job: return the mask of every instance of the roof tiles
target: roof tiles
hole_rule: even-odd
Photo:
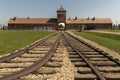
[[[57,22],[57,18],[9,18],[11,19],[7,22],[10,24],[56,24]],[[66,23],[69,24],[91,24],[95,23],[93,24],[97,23],[95,24],[106,23],[112,23],[112,20],[109,18],[96,18],[93,20],[94,19],[82,18],[78,18],[76,19],[66,19]]]
[[[10,18],[10,21],[9,19],[8,23],[19,24],[52,24],[57,23],[57,19],[55,18],[17,18],[13,19],[15,18]]]
[[[77,23],[81,24],[85,24],[98,23],[112,23],[112,20],[109,18],[96,18],[93,20],[94,19],[84,18],[79,18],[75,19],[68,19],[65,21],[69,24],[79,24]]]

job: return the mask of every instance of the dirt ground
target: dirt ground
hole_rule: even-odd
[[[93,32],[104,33],[115,34],[120,35],[120,32],[113,32],[103,31],[91,30],[88,32]]]

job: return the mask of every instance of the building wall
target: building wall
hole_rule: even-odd
[[[66,30],[80,30],[81,28],[81,24],[66,24]]]
[[[33,26],[28,24],[27,25],[25,24],[8,24],[8,29],[11,30],[33,30]]]
[[[8,29],[11,30],[44,30],[42,31],[49,30],[58,30],[59,27],[57,23],[55,24],[8,24]],[[88,31],[89,30],[94,29],[92,30],[97,29],[112,29],[112,24],[66,24],[66,25],[65,29],[68,30],[81,30],[84,25],[87,26]]]
[[[61,23],[62,22],[66,23],[66,11],[58,11],[57,14],[57,23]],[[61,13],[62,13],[62,14],[61,15]]]
[[[67,24],[66,26],[66,30],[81,30],[83,26],[86,26],[86,29],[90,30],[99,29],[112,29],[112,24]]]
[[[57,24],[8,24],[8,29],[11,30],[44,30],[42,31],[51,30],[56,30],[57,28]]]
[[[112,24],[88,24],[87,27],[88,25],[88,29],[112,29]]]

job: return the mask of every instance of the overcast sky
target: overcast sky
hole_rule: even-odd
[[[48,18],[56,17],[56,11],[60,6],[61,4],[67,11],[67,17],[69,17],[69,16],[73,18],[76,16],[78,16],[80,18],[87,18],[88,16],[91,17],[95,17],[93,16],[100,18],[110,18],[112,19],[114,23],[120,23],[120,0],[0,0],[0,23],[3,24],[7,24],[7,23],[9,19],[10,18],[15,16],[20,17],[37,17],[41,18],[41,17],[45,18],[50,17]]]

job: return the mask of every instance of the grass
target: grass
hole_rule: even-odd
[[[6,54],[10,52],[14,51],[27,45],[39,39],[49,35],[50,34],[54,33],[55,32],[49,31],[50,32],[44,31],[26,31],[16,30],[18,31],[12,30],[4,31],[0,30],[0,55]]]
[[[74,32],[74,33],[83,37],[90,40],[95,42],[106,47],[119,53],[120,53],[120,35],[110,34],[104,33],[90,32]]]

